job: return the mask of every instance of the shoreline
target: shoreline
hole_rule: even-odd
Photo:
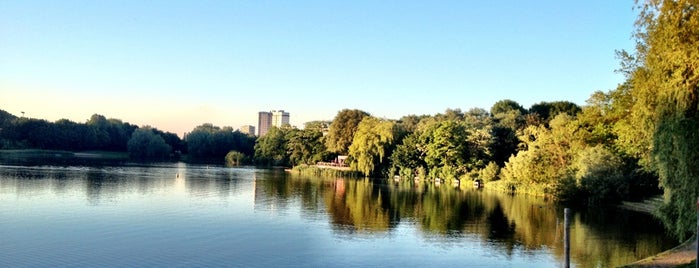
[[[623,266],[622,267],[630,268],[647,267],[696,267],[697,249],[697,234],[695,236],[673,248],[667,250]],[[617,207],[632,211],[636,211],[653,215],[658,206],[662,204],[662,196],[658,196],[639,202],[624,202]]]

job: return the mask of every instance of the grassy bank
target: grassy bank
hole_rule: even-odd
[[[0,150],[0,161],[4,163],[19,164],[44,164],[48,163],[65,164],[91,162],[100,162],[125,161],[129,159],[128,153],[124,152],[94,151],[73,152],[69,151],[55,150],[27,149],[23,149],[21,150]]]
[[[289,172],[302,175],[309,175],[327,177],[333,177],[356,178],[363,177],[359,172],[353,171],[348,168],[328,167],[324,166],[306,165],[300,165],[292,168]]]
[[[534,196],[549,196],[551,195],[550,191],[551,187],[545,185],[537,184],[519,184],[515,185],[514,183],[503,180],[485,182],[485,187],[498,191],[509,193],[514,193],[527,195]]]

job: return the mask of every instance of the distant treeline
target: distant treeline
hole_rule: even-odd
[[[223,161],[225,155],[230,151],[238,151],[250,156],[253,154],[255,138],[233,130],[229,127],[221,128],[206,124],[197,127],[185,136],[184,140],[179,138],[176,134],[159,130],[148,126],[139,127],[130,123],[96,114],[92,116],[84,123],[79,123],[64,119],[53,122],[41,119],[18,117],[0,109],[0,149],[35,149],[81,151],[103,151],[128,152],[131,158],[142,160],[152,160],[177,158],[184,154],[189,154],[193,161],[203,160],[208,161],[214,160]]]

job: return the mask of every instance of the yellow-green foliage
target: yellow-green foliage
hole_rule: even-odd
[[[350,170],[333,168],[327,167],[319,167],[312,165],[299,165],[293,167],[292,172],[297,174],[304,175],[309,175],[322,177],[337,178],[339,177],[344,178],[353,178],[360,177],[360,174],[358,172]]]
[[[360,172],[367,176],[375,173],[377,166],[387,160],[387,147],[393,143],[395,127],[393,122],[379,119],[374,117],[368,116],[363,119],[359,124],[349,149],[349,154],[351,157],[351,168]]]
[[[233,166],[237,166],[242,164],[246,156],[242,153],[237,151],[230,151],[226,154],[225,159],[226,165]]]
[[[499,179],[500,167],[496,164],[494,162],[490,162],[488,165],[479,172],[480,178],[481,179],[485,182],[495,181]]]
[[[697,131],[699,127],[699,0],[658,0],[641,3],[641,13],[637,21],[637,46],[636,53],[626,65],[632,87],[632,95],[635,101],[632,108],[636,130],[645,137],[641,144],[653,144],[645,147],[646,151],[651,148],[651,162],[655,164],[661,179],[661,184],[665,190],[666,204],[661,210],[661,215],[668,227],[682,239],[694,231],[696,218],[695,204],[699,190],[699,136]]]
[[[550,121],[550,128],[540,125],[527,127],[520,137],[526,148],[510,158],[501,172],[503,179],[516,186],[519,193],[522,187],[534,188],[542,194],[554,194],[561,180],[570,175],[569,166],[572,160],[574,150],[580,147],[580,141],[572,138],[577,129],[569,114],[560,114]]]

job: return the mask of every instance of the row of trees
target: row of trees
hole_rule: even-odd
[[[629,111],[624,119],[631,128],[618,138],[624,141],[632,155],[640,158],[645,166],[659,175],[661,185],[665,192],[665,203],[660,212],[661,217],[672,232],[682,237],[692,234],[696,223],[696,210],[695,203],[699,194],[699,122],[699,1],[692,0],[660,1],[647,1],[639,6],[640,14],[636,22],[637,28],[635,33],[636,43],[635,52],[619,52],[622,59],[622,70],[627,76],[626,90],[619,101],[624,103]]]
[[[659,214],[669,229],[681,239],[691,234],[695,225],[695,204],[699,192],[699,92],[699,2],[692,0],[662,0],[639,2],[635,52],[618,52],[622,62],[621,71],[626,75],[627,81],[609,92],[595,92],[583,108],[569,102],[539,103],[526,110],[514,101],[504,100],[497,103],[487,112],[479,108],[463,113],[456,109],[434,116],[406,116],[397,121],[375,118],[362,111],[352,110],[340,111],[330,126],[328,134],[319,144],[324,144],[328,153],[348,154],[351,167],[369,176],[400,174],[406,176],[426,176],[451,179],[479,178],[496,181],[493,185],[501,188],[543,193],[570,200],[584,200],[592,203],[611,202],[656,193],[659,185],[665,193],[665,203]],[[282,149],[275,155],[280,159],[294,153],[292,148],[280,143]]]
[[[36,149],[82,151],[100,150],[101,151],[128,152],[131,158],[139,160],[153,160],[177,157],[182,154],[189,154],[193,160],[212,160],[221,161],[228,152],[236,151],[243,155],[238,163],[250,161],[254,152],[255,137],[244,134],[229,127],[222,128],[208,124],[204,124],[195,128],[182,139],[173,133],[163,131],[147,126],[141,127],[113,118],[108,119],[101,115],[96,114],[92,116],[84,123],[78,123],[65,119],[54,122],[38,119],[15,116],[0,109],[0,149]]]

